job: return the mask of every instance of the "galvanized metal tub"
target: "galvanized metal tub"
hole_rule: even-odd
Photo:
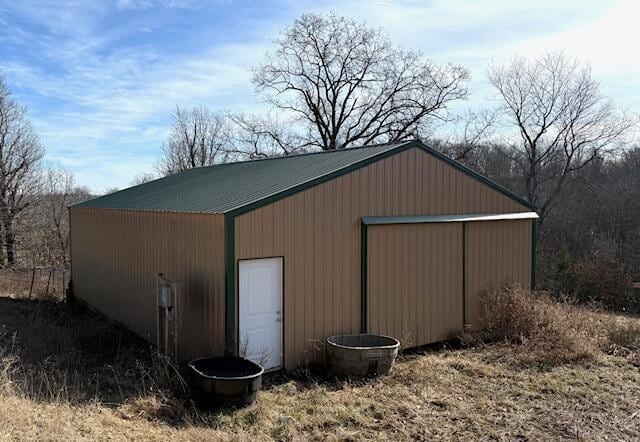
[[[227,357],[210,357],[200,358],[189,362],[188,366],[190,370],[194,398],[198,406],[204,407],[233,406],[244,406],[252,404],[257,398],[261,386],[262,376],[264,371],[261,366],[244,358],[231,356]]]
[[[368,334],[355,334],[353,335],[338,335],[327,338],[326,355],[329,368],[333,374],[364,377],[389,374],[397,356],[400,344],[398,340],[387,336]]]

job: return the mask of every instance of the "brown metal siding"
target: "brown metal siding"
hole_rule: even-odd
[[[224,351],[224,217],[220,215],[148,212],[105,209],[85,209],[77,208],[70,211],[72,238],[72,273],[74,293],[79,298],[153,342],[156,338],[156,275],[162,271],[168,279],[182,281],[178,316],[182,318],[179,340],[181,357],[188,358],[210,353],[218,354]]]
[[[468,323],[479,326],[480,312],[480,297],[483,291],[492,288],[498,288],[506,282],[515,282],[526,288],[530,288],[531,280],[531,261],[532,229],[531,220],[474,222],[467,223],[466,240],[466,265],[467,277],[466,282]]]
[[[435,223],[373,226],[368,229],[368,265],[367,269],[368,323],[370,332],[391,336],[401,339],[403,347],[418,346],[447,339],[453,334],[461,331],[463,326],[463,287],[462,223]]]
[[[290,368],[307,359],[318,359],[322,356],[317,344],[333,333],[358,333],[360,326],[360,222],[362,216],[388,216],[525,212],[529,209],[423,151],[413,148],[309,189],[237,217],[235,223],[235,260],[277,256],[284,256],[284,312],[285,367]]]

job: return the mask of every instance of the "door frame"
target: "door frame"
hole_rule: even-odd
[[[285,337],[286,318],[285,299],[285,259],[284,255],[276,255],[272,256],[264,256],[236,259],[235,272],[237,280],[236,285],[237,289],[236,294],[235,325],[235,342],[233,345],[235,355],[239,355],[240,351],[240,286],[239,282],[240,278],[240,262],[264,259],[271,259],[280,258],[281,262],[281,311],[282,320],[281,335],[280,339],[282,352],[281,357],[280,366],[272,369],[266,370],[268,372],[280,370],[285,368],[285,358],[286,354],[285,345],[286,344]]]

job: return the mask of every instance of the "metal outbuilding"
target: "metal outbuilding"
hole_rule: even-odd
[[[292,368],[305,361],[321,361],[323,340],[329,335],[368,332],[395,336],[411,347],[444,340],[467,325],[478,325],[480,292],[511,280],[529,288],[535,279],[535,208],[527,201],[419,141],[404,142],[196,168],[75,205],[70,208],[73,294],[153,342],[156,338],[156,280],[158,273],[180,282],[178,347],[181,358],[241,352],[254,359],[260,356],[267,369]]]

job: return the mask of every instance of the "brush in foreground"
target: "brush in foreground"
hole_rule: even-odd
[[[580,362],[592,362],[604,353],[615,351],[634,358],[640,346],[640,325],[638,321],[601,312],[595,309],[580,305],[568,298],[556,299],[546,292],[531,292],[517,285],[506,285],[501,289],[486,292],[483,296],[482,328],[478,330],[469,330],[461,337],[465,344],[483,343],[504,343],[510,345],[513,351],[511,355],[519,362],[543,365],[556,365]]]
[[[391,375],[374,380],[344,381],[310,369],[265,378],[265,387],[256,403],[243,410],[221,409],[209,413],[195,408],[175,366],[153,355],[147,343],[99,316],[65,304],[0,299],[0,321],[6,329],[0,340],[0,439],[58,439],[217,440],[340,440],[490,439],[501,440],[581,439],[639,440],[640,436],[640,370],[632,364],[638,352],[640,322],[635,318],[610,315],[520,292],[514,301],[509,293],[494,312],[502,312],[487,330],[480,345],[460,349],[428,350],[401,355]],[[574,330],[588,334],[590,357],[585,359],[570,358],[561,364],[522,364],[528,349],[541,349],[547,345],[540,327],[556,336]],[[531,315],[526,320],[517,315],[517,305],[529,310],[533,301],[535,313],[548,308],[546,321]],[[586,326],[563,326],[567,313]],[[544,361],[541,351],[535,356]]]

